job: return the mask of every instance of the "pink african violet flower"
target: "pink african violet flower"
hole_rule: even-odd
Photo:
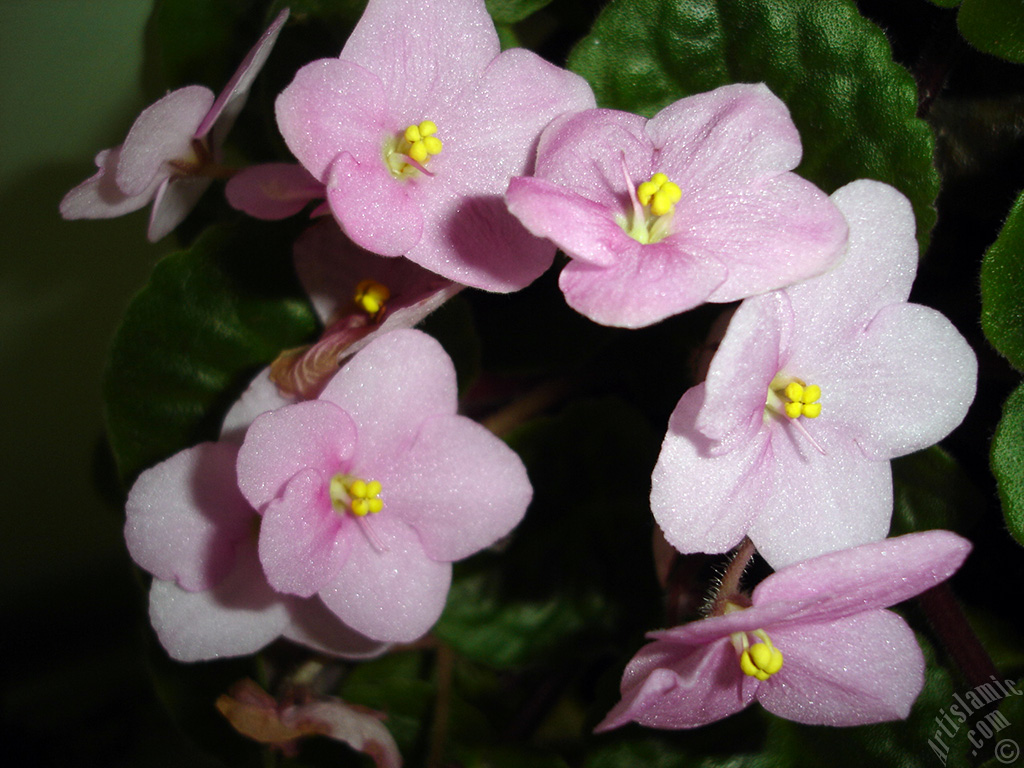
[[[317,399],[290,405],[258,417],[247,431],[237,462],[238,484],[244,496],[263,516],[259,538],[259,557],[272,588],[306,598],[317,594],[344,623],[372,638],[384,641],[409,641],[425,633],[442,612],[451,578],[451,563],[496,542],[519,522],[533,493],[521,460],[502,441],[475,422],[456,414],[456,383],[453,363],[438,343],[418,330],[399,330],[377,338],[346,363]]]
[[[933,309],[906,302],[918,266],[914,219],[909,202],[893,187],[864,179],[838,190],[832,198],[850,224],[850,241],[846,259],[830,273],[777,292],[746,300],[738,309],[711,364],[706,381],[686,392],[674,411],[652,479],[651,509],[670,543],[682,552],[724,552],[748,535],[768,562],[775,568],[822,553],[880,539],[887,534],[893,503],[890,459],[927,447],[946,436],[964,417],[975,392],[976,360],[971,348],[945,317]]]
[[[821,191],[790,171],[801,161],[800,139],[784,104],[763,85],[736,84],[679,100],[648,120],[633,114],[604,109],[564,116],[547,127],[540,139],[534,178],[513,178],[505,195],[510,210],[533,234],[550,239],[573,259],[560,274],[559,284],[570,306],[595,321],[609,326],[644,327],[705,302],[728,302],[777,288],[825,272],[841,253],[847,233],[842,217]]]
[[[264,577],[257,553],[256,528],[260,519],[238,490],[234,469],[239,446],[229,441],[202,444],[183,451],[141,474],[130,491],[126,509],[125,539],[134,561],[155,576],[150,592],[150,618],[160,640],[170,655],[183,662],[254,653],[281,636],[323,652],[353,658],[373,656],[385,647],[347,627],[316,598],[304,599],[275,592]]]
[[[218,164],[224,139],[245,103],[251,85],[268,57],[289,12],[286,8],[276,18],[246,57],[218,97],[203,86],[188,86],[171,92],[144,110],[136,120],[123,145],[99,152],[95,159],[98,172],[68,193],[61,202],[60,211],[65,219],[116,217],[137,210],[154,201],[147,237],[152,243],[165,236],[183,220],[215,177],[225,174]]]
[[[343,361],[381,334],[416,325],[464,287],[436,275],[403,258],[382,258],[360,248],[346,238],[333,219],[323,221],[311,227],[295,242],[294,255],[296,270],[317,314],[326,327],[320,340],[310,347],[285,353],[271,366],[271,377],[283,394],[315,398]]]
[[[884,609],[916,595],[948,578],[961,565],[971,546],[963,539],[946,531],[929,531],[876,542],[807,560],[772,574],[756,587],[750,599],[727,603],[724,614],[647,635],[656,641],[644,647],[627,666],[621,685],[622,699],[595,730],[604,731],[632,722],[663,729],[692,728],[722,719],[757,701],[776,715],[802,723],[848,726],[905,718],[923,685],[924,660],[912,631],[899,615]]]
[[[505,208],[502,196],[511,176],[528,173],[537,136],[551,119],[565,112],[593,107],[594,98],[585,80],[519,48],[500,52],[496,30],[482,0],[371,0],[338,59],[322,59],[303,67],[277,100],[277,123],[291,151],[315,178],[326,185],[329,206],[348,236],[364,249],[386,256],[402,255],[432,271],[463,284],[503,293],[520,289],[538,277],[552,263],[555,247],[528,234]]]

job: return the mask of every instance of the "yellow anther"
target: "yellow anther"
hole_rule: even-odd
[[[375,317],[384,307],[391,295],[388,287],[372,279],[362,280],[357,286],[354,298],[355,303],[369,315]]]
[[[793,419],[803,416],[810,418],[815,418],[821,414],[821,405],[817,401],[821,396],[821,388],[816,385],[805,385],[799,381],[793,380],[788,383],[783,390],[783,394],[790,402],[783,404],[783,410],[789,418]]]
[[[751,633],[761,642],[755,642],[751,644],[747,633],[735,633],[731,638],[739,654],[739,663],[742,671],[747,675],[762,681],[766,680],[781,669],[783,665],[783,655],[772,643],[767,633],[762,630],[757,630]]]
[[[421,165],[427,162],[430,156],[439,154],[443,147],[441,140],[434,135],[438,129],[435,123],[428,119],[417,124],[409,125],[405,130],[403,136],[409,147],[405,154]]]
[[[665,173],[654,173],[649,181],[641,183],[637,189],[637,197],[641,205],[649,206],[651,213],[655,216],[662,216],[672,211],[675,205],[681,198],[681,190],[679,186],[669,180]]]
[[[373,513],[380,512],[383,507],[383,502],[378,497],[382,489],[381,484],[377,481],[366,481],[362,479],[339,473],[332,478],[329,487],[329,493],[333,507],[337,513],[351,512],[360,517]]]

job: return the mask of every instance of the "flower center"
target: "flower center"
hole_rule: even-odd
[[[421,172],[431,175],[426,166],[432,156],[438,155],[442,151],[443,145],[437,134],[438,128],[433,121],[425,120],[419,123],[407,126],[402,134],[391,139],[384,148],[385,161],[394,177],[398,179],[410,178]]]
[[[752,632],[742,632],[734,633],[730,638],[738,654],[740,667],[745,674],[761,681],[766,680],[781,669],[783,665],[783,655],[772,643],[768,635],[764,630],[759,629]],[[753,643],[750,636],[754,638]]]
[[[390,290],[384,285],[371,279],[361,281],[357,286],[354,299],[357,306],[373,318],[385,308],[385,304],[391,297]]]
[[[817,418],[821,412],[821,404],[817,402],[821,396],[821,388],[816,385],[808,385],[801,380],[777,374],[769,386],[765,407],[766,413],[773,413],[779,415],[784,415],[790,419],[796,419],[802,416],[809,418]]]
[[[193,138],[190,144],[191,151],[185,156],[167,161],[173,172],[174,177],[178,178],[189,177],[206,177],[216,179],[227,179],[234,175],[235,170],[222,165],[216,161],[205,139]]]
[[[762,681],[766,680],[781,669],[783,665],[783,657],[781,652],[773,645],[769,636],[762,628],[751,632],[738,632],[730,634],[730,639],[737,653],[741,670],[747,675]],[[729,601],[724,605],[723,616],[739,611],[745,610],[746,606]]]
[[[382,489],[381,483],[374,481],[368,481],[342,473],[337,473],[331,480],[329,486],[329,493],[333,509],[341,515],[350,512],[358,517],[363,517],[370,513],[376,514],[382,510],[383,502],[378,497]]]
[[[674,206],[682,197],[681,189],[663,173],[654,173],[650,180],[642,183],[637,187],[634,195],[627,175],[633,209],[632,221],[628,225],[624,217],[619,223],[628,234],[642,244],[657,242],[669,234],[674,212]]]

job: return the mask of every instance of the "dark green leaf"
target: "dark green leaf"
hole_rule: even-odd
[[[316,319],[293,274],[290,243],[295,233],[284,227],[246,221],[245,226],[208,230],[189,250],[172,254],[158,263],[147,286],[133,299],[115,336],[103,384],[108,435],[122,478],[128,483],[141,470],[191,444],[217,436],[220,418],[250,378],[281,351],[306,341],[316,328]]]
[[[486,7],[496,24],[513,24],[526,18],[552,2],[552,0],[486,0]]]
[[[648,506],[649,478],[657,453],[658,441],[636,410],[611,398],[578,402],[556,417],[541,419],[509,439],[526,464],[535,490],[534,503],[502,553],[486,553],[458,566],[446,609],[434,633],[469,658],[500,668],[518,667],[554,659],[584,660],[656,625],[658,592],[651,553],[652,522]]]
[[[972,45],[982,51],[1016,63],[1024,63],[1024,7],[1019,0],[963,0],[957,18],[961,33]]]
[[[940,447],[933,447],[893,460],[894,498],[894,511],[890,536],[932,529],[946,529],[963,531],[962,519],[983,506],[984,502],[979,491],[953,458]]]
[[[1024,681],[998,680],[987,686],[986,690],[978,692],[983,700],[991,700],[993,693],[1000,697],[998,707],[993,711],[987,708],[976,715],[968,724],[970,728],[969,738],[973,755],[982,759],[991,756],[990,760],[982,764],[984,768],[1000,768],[1004,766],[1017,764],[1024,744]]]
[[[569,67],[589,79],[600,105],[650,115],[682,97],[734,82],[764,82],[787,104],[803,139],[804,159],[797,171],[829,192],[858,178],[871,178],[893,184],[912,200],[917,219],[919,240],[923,245],[935,221],[934,201],[940,185],[932,161],[934,143],[928,125],[916,117],[917,89],[910,75],[893,61],[889,45],[881,29],[860,16],[852,0],[697,0],[683,4],[674,0],[615,0],[600,14],[591,34],[582,40],[570,56]]]
[[[1004,515],[1009,531],[1019,543],[1024,544],[1024,385],[1020,385],[1010,396],[1004,405],[1002,418],[998,424],[992,444],[990,457],[993,474],[996,478]]]
[[[997,239],[987,252],[982,263],[981,276],[982,308],[982,326],[988,340],[1019,370],[1024,371],[1024,193],[1015,203]]]

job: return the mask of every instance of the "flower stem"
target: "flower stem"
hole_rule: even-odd
[[[724,615],[726,604],[731,601],[740,593],[740,584],[744,573],[755,551],[754,543],[746,536],[737,548],[733,557],[726,569],[719,584],[711,604],[709,615],[713,616]]]
[[[960,671],[969,686],[973,687],[990,682],[990,678],[999,675],[997,668],[972,628],[948,584],[941,583],[919,595],[917,600],[936,636],[949,657]]]

